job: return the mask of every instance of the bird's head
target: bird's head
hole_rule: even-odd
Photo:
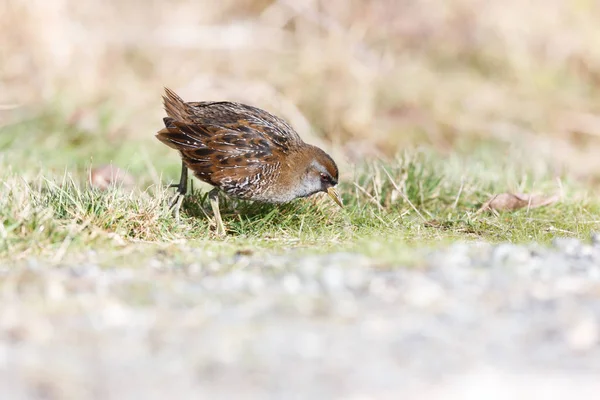
[[[318,147],[312,146],[308,146],[306,150],[306,157],[304,157],[304,171],[297,171],[301,173],[300,178],[299,192],[296,197],[306,197],[319,192],[325,192],[342,208],[343,204],[339,194],[335,187],[338,183],[338,178],[339,172],[336,164],[330,156]]]

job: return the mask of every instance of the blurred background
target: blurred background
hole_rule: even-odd
[[[510,146],[523,146],[589,183],[600,181],[600,91],[600,2],[593,0],[371,0],[174,0],[0,0],[0,128],[42,113],[98,136],[115,147],[129,140],[155,145],[153,135],[160,127],[163,113],[160,98],[163,86],[171,87],[189,101],[234,99],[262,107],[288,119],[307,141],[327,143],[352,162],[375,156],[387,157],[412,146],[425,145],[444,153],[487,142]]]

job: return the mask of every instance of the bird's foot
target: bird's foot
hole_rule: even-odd
[[[219,237],[224,237],[226,234],[225,226],[222,220],[219,207],[218,198],[218,189],[214,189],[209,192],[209,199],[213,213],[215,221],[216,227],[216,235]]]

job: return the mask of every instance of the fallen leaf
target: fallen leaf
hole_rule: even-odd
[[[94,187],[101,190],[106,190],[112,186],[117,186],[125,188],[130,188],[134,186],[135,181],[132,175],[129,174],[123,170],[113,165],[105,165],[92,169],[90,172],[90,184]]]
[[[557,193],[551,196],[522,194],[520,193],[515,194],[511,193],[503,193],[494,196],[482,205],[478,212],[491,211],[499,212],[508,211],[515,211],[526,207],[529,209],[550,205],[556,202],[561,198]]]

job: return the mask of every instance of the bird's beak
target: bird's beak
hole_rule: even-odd
[[[329,187],[327,190],[327,194],[333,199],[333,201],[341,207],[343,207],[342,199],[341,198],[337,190],[333,187]]]

